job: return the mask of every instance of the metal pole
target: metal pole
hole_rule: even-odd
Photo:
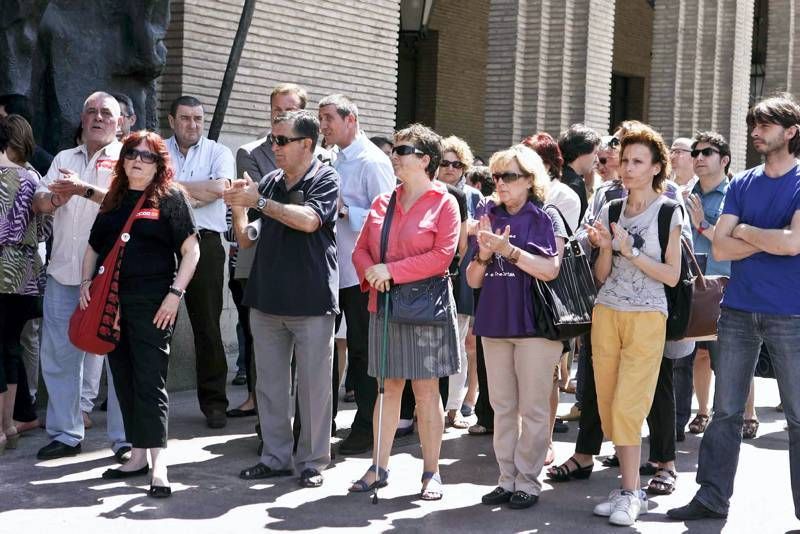
[[[241,56],[252,19],[255,7],[256,0],[245,0],[240,20],[230,53],[226,69],[215,108],[214,114],[208,134],[208,138],[215,141],[218,139],[223,122]]]

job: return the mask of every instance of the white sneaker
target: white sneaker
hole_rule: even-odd
[[[615,500],[620,498],[622,490],[617,489],[610,492],[608,500],[595,506],[593,513],[598,516],[609,517],[611,516],[615,509]],[[647,509],[647,497],[645,492],[640,490],[639,493],[639,499],[641,503],[639,515],[646,513]]]
[[[609,523],[614,525],[625,526],[630,526],[634,524],[640,514],[647,512],[647,501],[641,499],[639,495],[629,491],[622,491],[614,501],[614,508],[609,517]]]

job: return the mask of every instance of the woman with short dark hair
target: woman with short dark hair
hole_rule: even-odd
[[[374,201],[355,246],[353,260],[363,290],[369,290],[369,374],[376,377],[381,371],[382,316],[378,316],[379,303],[393,284],[402,284],[445,276],[456,251],[460,226],[459,210],[455,199],[441,182],[434,180],[442,155],[441,137],[419,123],[395,133],[392,161],[395,172],[401,183],[392,194],[381,195]],[[452,375],[459,371],[455,307],[451,291],[447,324],[419,325],[388,323],[388,357],[383,372],[385,388],[382,419],[377,403],[373,420],[374,435],[373,466],[349,488],[351,492],[366,492],[386,485],[388,476],[387,467],[393,439],[399,419],[402,394],[406,380],[410,378],[416,402],[416,412],[423,457],[423,468],[421,498],[425,500],[441,500],[443,491],[438,465],[443,430],[444,416],[438,383],[440,377]],[[389,232],[385,261],[381,260],[381,235],[391,197],[396,199]]]
[[[41,315],[41,298],[44,288],[42,261],[38,253],[38,244],[40,240],[40,226],[32,208],[33,196],[39,181],[36,172],[25,169],[25,164],[31,156],[35,145],[31,128],[25,119],[16,114],[0,119],[0,455],[7,448],[15,448],[19,434],[12,418],[17,390],[18,378],[22,368],[20,335],[27,321]]]

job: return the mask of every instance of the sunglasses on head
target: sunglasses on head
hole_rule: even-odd
[[[288,145],[289,143],[308,138],[307,136],[300,136],[291,138],[283,135],[274,135],[270,133],[267,137],[267,142],[270,144],[276,144],[282,147]]]
[[[159,158],[158,154],[148,151],[141,151],[137,149],[133,148],[127,148],[123,154],[123,156],[126,160],[135,161],[137,157],[141,159],[142,162],[149,164],[155,163]]]
[[[424,155],[425,153],[415,147],[408,145],[398,145],[392,148],[392,153],[400,156],[404,156],[414,154],[420,155]]]
[[[492,177],[495,182],[498,182],[502,179],[504,183],[509,184],[514,182],[527,175],[513,172],[505,172],[503,173],[493,173]]]
[[[705,157],[709,157],[715,153],[720,154],[719,150],[712,147],[708,147],[701,149],[693,149],[691,152],[691,158],[697,158],[701,153]]]
[[[465,168],[465,164],[459,161],[456,161],[442,160],[439,165],[442,168],[453,167],[451,168],[459,170]]]

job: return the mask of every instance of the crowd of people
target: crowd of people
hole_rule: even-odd
[[[372,452],[373,463],[348,490],[369,493],[390,483],[392,441],[417,430],[422,448],[420,499],[439,500],[447,490],[438,468],[444,428],[465,428],[470,435],[492,434],[499,475],[496,488],[482,497],[483,504],[524,510],[539,501],[542,472],[554,484],[590,478],[604,438],[612,440],[616,453],[602,462],[620,470],[621,481],[593,511],[615,525],[632,525],[647,509],[648,494],[669,495],[676,489],[675,446],[690,432],[702,435],[697,478],[700,488],[691,502],[666,514],[678,520],[727,517],[741,440],[757,436],[753,374],[763,346],[768,350],[788,424],[791,479],[796,515],[800,518],[800,402],[793,386],[800,368],[791,354],[800,337],[800,162],[800,104],[783,93],[760,101],[746,115],[750,139],[765,163],[732,177],[730,148],[724,136],[712,130],[674,139],[670,147],[650,125],[626,120],[609,136],[577,123],[555,137],[539,131],[482,161],[459,136],[443,137],[424,125],[412,124],[387,137],[368,137],[360,127],[358,105],[342,93],[325,96],[312,112],[305,88],[286,82],[269,94],[271,118],[266,136],[233,151],[204,135],[204,107],[196,97],[179,96],[169,109],[170,137],[132,128],[137,116],[126,95],[97,92],[86,97],[74,146],[50,157],[35,141],[24,96],[0,96],[0,452],[17,447],[19,435],[39,426],[34,401],[39,369],[48,393],[45,429],[51,441],[35,455],[42,460],[79,455],[104,366],[108,376],[108,438],[119,466],[103,472],[104,480],[150,475],[150,497],[171,496],[166,457],[169,411],[166,383],[171,341],[182,299],[194,333],[198,403],[210,429],[224,428],[229,417],[257,417],[258,462],[238,474],[247,480],[296,475],[302,487],[320,487],[331,459],[340,384],[357,407],[348,436],[337,446],[340,456]],[[566,341],[545,335],[535,288],[560,277],[566,248],[578,244],[590,259],[596,293],[590,333]],[[680,284],[687,246],[707,275],[729,276],[715,340],[668,339],[669,289]],[[97,279],[113,268],[109,325],[119,332],[108,355],[87,353],[70,342],[70,318],[97,298]],[[225,267],[238,316],[239,354],[235,384],[247,385],[248,397],[238,408],[228,407],[226,358],[220,329]],[[580,423],[573,456],[556,463],[552,436],[576,420]],[[575,393],[576,402],[568,414],[557,416],[559,392]],[[648,461],[640,465],[642,424],[650,429]],[[105,261],[122,243],[124,252],[110,268]],[[693,394],[700,408],[690,422]]]

